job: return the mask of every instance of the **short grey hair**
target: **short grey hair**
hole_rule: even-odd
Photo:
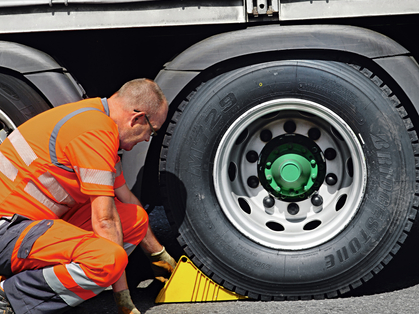
[[[155,115],[165,104],[167,107],[167,101],[162,91],[158,85],[152,80],[143,78],[132,80],[126,83],[115,93],[115,97],[120,97],[124,99],[124,107],[128,110],[134,110],[147,111],[147,115]]]

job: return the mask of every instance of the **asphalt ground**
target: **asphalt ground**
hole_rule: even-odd
[[[131,259],[127,268],[128,280],[131,287],[131,296],[138,309],[144,314],[168,313],[172,314],[221,313],[243,314],[252,313],[261,313],[265,314],[276,313],[321,314],[354,314],[363,313],[374,314],[419,313],[419,255],[418,251],[419,231],[416,226],[406,242],[403,248],[391,262],[375,277],[357,289],[334,299],[299,301],[272,301],[268,302],[254,301],[232,301],[222,302],[155,304],[155,299],[163,285],[159,282],[151,279],[152,275],[142,257]],[[168,223],[163,208],[157,208],[150,215],[150,221],[153,229],[160,241],[172,255],[178,257],[182,253],[175,240]],[[113,300],[113,294],[111,290],[106,290],[96,297],[67,312],[73,314],[117,313],[116,306]],[[140,272],[144,278],[136,277]],[[137,286],[138,279],[141,283]],[[140,267],[141,272],[137,271]]]

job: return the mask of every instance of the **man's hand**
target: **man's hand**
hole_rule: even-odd
[[[114,292],[114,297],[117,304],[118,310],[118,314],[141,314],[139,310],[137,309],[132,301],[129,291],[130,290],[123,290],[118,292]]]
[[[150,254],[149,257],[151,264],[152,269],[154,273],[156,279],[164,283],[168,280],[176,267],[177,263],[176,262],[167,252],[163,246],[163,250],[161,252],[155,253]]]

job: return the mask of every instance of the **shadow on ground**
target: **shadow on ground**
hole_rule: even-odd
[[[396,291],[414,286],[419,284],[419,251],[418,247],[419,243],[419,222],[416,222],[403,245],[399,251],[384,269],[363,285],[356,289],[344,295],[343,297],[352,297],[377,294]]]
[[[419,284],[419,255],[418,251],[419,233],[419,226],[415,226],[399,252],[382,271],[360,287],[341,296],[344,298],[365,296],[391,292],[411,287]],[[132,298],[138,309],[143,313],[155,306],[154,300],[163,286],[160,282],[152,280],[152,273],[147,259],[139,249],[130,258],[129,264],[127,268],[127,276]],[[164,212],[164,208],[158,207],[150,214],[150,222],[155,233],[161,242],[175,258],[179,258],[182,254],[182,250],[179,246],[173,234]],[[67,312],[73,314],[116,313],[116,307],[113,298],[113,294],[111,290],[106,290],[96,297]]]

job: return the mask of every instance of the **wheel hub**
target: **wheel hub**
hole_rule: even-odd
[[[331,239],[341,232],[355,215],[363,198],[366,179],[366,166],[362,148],[356,136],[343,119],[329,109],[316,103],[301,99],[278,99],[263,103],[248,110],[235,120],[224,134],[219,144],[214,160],[213,176],[216,195],[222,209],[233,226],[244,235],[255,242],[271,248],[286,250],[299,250],[314,247]]]
[[[279,136],[271,140],[263,149],[259,157],[258,172],[261,183],[274,197],[287,201],[305,200],[320,186],[324,179],[326,172],[326,165],[321,150],[315,142],[306,137],[297,134],[287,135]]]

